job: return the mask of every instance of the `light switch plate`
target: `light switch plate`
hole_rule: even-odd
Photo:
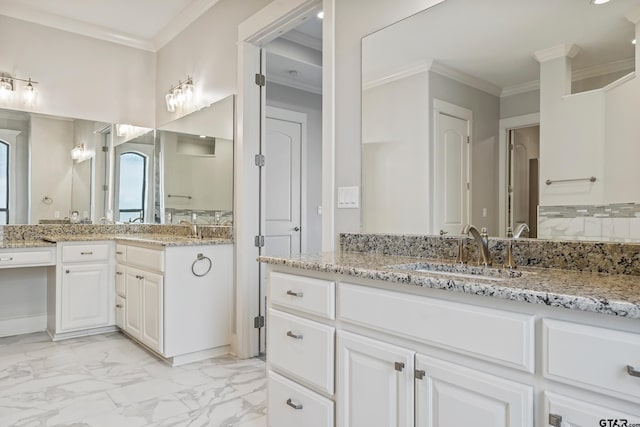
[[[353,187],[338,187],[338,209],[355,209],[359,208],[359,187],[355,186]]]

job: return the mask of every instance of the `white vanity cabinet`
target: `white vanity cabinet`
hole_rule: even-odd
[[[268,405],[268,425],[272,427],[300,427],[306,409],[315,414],[315,426],[358,427],[393,427],[397,426],[440,427],[463,425],[494,427],[599,426],[602,419],[627,419],[629,424],[640,423],[640,378],[635,376],[640,360],[640,334],[633,320],[604,315],[425,289],[407,288],[382,281],[352,278],[346,275],[315,272],[279,266],[269,266],[267,333]],[[335,341],[313,338],[316,331],[335,331]],[[331,409],[335,417],[318,424],[322,412],[317,408]],[[336,382],[334,391],[328,384],[334,377]],[[335,355],[334,370],[329,362]]]
[[[113,265],[112,261],[113,243],[106,241],[98,242],[67,242],[58,244],[58,268],[51,273],[56,275],[54,280],[49,281],[51,295],[49,295],[50,307],[48,330],[53,339],[59,339],[82,335],[105,332],[105,328],[112,328],[115,323],[115,293],[113,287]]]
[[[175,365],[228,352],[231,338],[230,333],[232,305],[232,268],[233,262],[232,245],[163,246],[118,242],[117,249],[116,285],[119,304],[123,306],[118,325],[128,335],[165,358]]]

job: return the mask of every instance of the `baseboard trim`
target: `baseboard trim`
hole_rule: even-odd
[[[115,326],[109,326],[105,327],[102,327],[84,330],[68,332],[66,333],[53,333],[47,329],[47,332],[53,341],[58,341],[66,339],[99,334],[114,332],[118,331],[118,328]]]
[[[0,337],[4,337],[25,334],[45,331],[47,327],[47,316],[45,313],[40,315],[36,315],[14,318],[4,319],[0,320]]]

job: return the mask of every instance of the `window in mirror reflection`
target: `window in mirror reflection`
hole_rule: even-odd
[[[9,214],[8,210],[9,198],[9,146],[7,143],[0,141],[0,224],[8,224],[8,220]]]
[[[125,152],[120,155],[119,205],[119,221],[124,222],[144,222],[144,215],[145,197],[147,189],[146,177],[147,175],[147,157],[141,154],[134,152]]]

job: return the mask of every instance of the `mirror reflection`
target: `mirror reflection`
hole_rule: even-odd
[[[640,101],[640,84],[635,76],[636,58],[635,38],[638,3],[634,0],[618,0],[599,6],[583,0],[520,2],[505,0],[448,0],[362,39],[362,227],[364,232],[448,234],[457,236],[465,223],[488,228],[489,234],[503,236],[523,222],[531,226],[530,236],[554,237],[553,231],[535,225],[548,225],[548,211],[565,222],[555,221],[553,227],[578,227],[575,236],[585,237],[588,220],[562,217],[569,210],[591,212],[591,207],[627,204],[640,199],[638,190],[624,184],[639,170],[629,158],[638,158],[637,140],[640,130],[636,116]],[[604,222],[593,238],[604,235]]]

